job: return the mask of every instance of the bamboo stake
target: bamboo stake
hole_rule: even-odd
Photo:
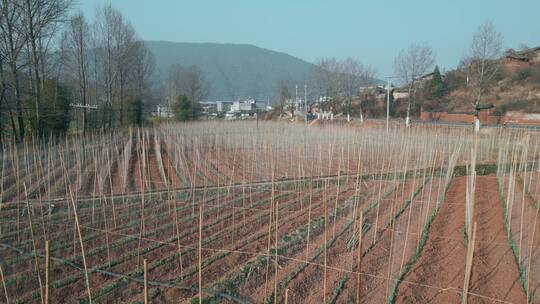
[[[144,134],[143,132],[142,141],[142,146],[140,149],[141,154],[139,154],[139,159],[141,159],[140,155],[142,154],[142,160],[140,160],[139,170],[140,174],[141,197],[140,212],[140,222],[141,220],[139,238],[137,253],[137,270],[140,266],[140,251],[142,244],[142,240],[145,234],[145,216],[144,212],[145,206],[145,179],[146,175],[145,164],[145,155]],[[114,204],[113,207],[114,209]]]
[[[198,257],[198,274],[199,296],[199,304],[202,304],[203,291],[202,290],[202,231],[203,209],[203,204],[201,203],[199,207],[199,228]]]
[[[101,201],[102,209],[102,211],[104,223],[106,244],[107,250],[107,258],[109,266],[110,268],[111,263],[110,248],[109,244],[108,227],[106,212],[106,199],[104,194]],[[112,197],[111,200],[113,200]]]
[[[520,225],[519,246],[519,258],[518,260],[521,265],[522,261],[522,249],[523,233],[524,215],[525,207],[526,185],[526,168],[523,168],[523,176],[524,174],[523,180],[522,191],[521,210]],[[526,162],[526,156],[528,149],[528,145],[524,149],[522,159],[521,164],[522,162],[522,164]],[[527,142],[528,143],[528,139]]]
[[[147,304],[149,303],[148,296],[148,270],[147,259],[145,259],[143,260],[144,276],[144,303]]]
[[[4,276],[2,268],[0,264],[0,276],[2,281],[4,292],[4,293],[6,300],[6,304],[9,304],[9,298],[6,285]]]
[[[49,290],[50,280],[49,276],[50,260],[50,251],[49,242],[47,239],[45,242],[45,301],[44,299],[45,304],[49,304]]]
[[[279,215],[279,201],[276,201],[275,220],[275,255],[274,259],[275,258],[274,285],[274,303],[277,304],[277,296],[278,276],[278,269],[279,265],[278,260],[278,231],[279,225],[278,227]]]
[[[530,247],[528,260],[527,275],[527,290],[526,288],[527,294],[527,299],[529,300],[531,295],[530,294],[530,287],[531,267],[531,262],[533,258],[534,243],[536,231],[538,216],[538,211],[536,211],[533,229],[533,232]],[[532,303],[532,298],[531,301]]]
[[[183,270],[182,253],[180,239],[180,230],[178,218],[178,212],[176,206],[176,202],[173,209],[174,213],[174,220],[176,228],[176,232],[177,246],[179,254],[180,277],[182,280],[183,278]]]
[[[378,192],[377,201],[376,215],[374,223],[373,242],[373,244],[375,244],[377,240],[378,228],[378,224],[380,209],[381,194],[383,179],[382,180],[383,173],[385,166],[384,158],[383,157],[383,162],[381,168],[380,175],[380,179]],[[388,165],[390,168],[390,159]]]
[[[327,187],[327,180],[325,180],[324,193],[324,246],[324,265],[323,286],[323,299],[325,304],[326,302],[327,278],[327,245],[326,247],[328,237],[327,233],[328,233],[327,229],[328,225],[328,220]]]
[[[308,215],[308,225],[307,229],[306,248],[306,253],[305,257],[306,263],[308,262],[309,254],[309,248],[311,225],[311,216],[312,204],[313,186],[313,182],[311,178],[310,180],[309,198]]]
[[[1,170],[0,187],[0,212],[2,209],[3,198],[4,190],[4,186],[3,188],[4,183],[4,179],[5,163],[5,158],[7,157],[2,157],[2,166]],[[0,221],[0,235],[2,235],[2,224]],[[5,155],[6,155],[4,147],[2,147],[2,154]]]
[[[363,219],[363,215],[361,212],[360,216],[359,231],[359,240],[357,258],[357,285],[356,300],[356,304],[360,304],[361,294],[361,278],[362,250],[362,235]]]
[[[342,148],[339,161],[338,162],[338,175],[337,182],[336,197],[334,207],[333,221],[332,236],[333,237],[335,236],[336,222],[337,213],[339,196],[340,191],[341,175],[341,169],[343,154],[343,148]]]
[[[88,270],[84,248],[83,240],[82,235],[80,228],[79,219],[77,213],[75,202],[71,188],[70,184],[68,183],[68,187],[70,198],[71,204],[74,212],[75,222],[79,238],[81,249],[83,259],[83,263],[85,272],[86,285],[87,289],[89,304],[92,304],[92,298],[91,294],[89,278],[88,274]],[[67,173],[66,168],[63,160],[61,157],[61,164],[66,175]]]
[[[36,273],[37,273],[40,290],[40,299],[42,304],[44,303],[44,294],[42,281],[41,277],[40,270],[37,253],[37,246],[34,233],[32,219],[32,210],[30,207],[27,190],[26,183],[23,182],[23,186],[25,194],[26,200],[28,218],[32,241],[33,250],[34,258]]]
[[[476,237],[476,230],[477,226],[476,222],[474,222],[473,227],[472,238],[469,243],[467,252],[466,263],[465,275],[463,291],[462,304],[466,304],[467,303],[468,291],[470,281],[470,277],[472,268],[472,264],[473,260],[475,243]]]
[[[268,232],[267,251],[267,259],[265,277],[265,298],[267,298],[268,286],[268,280],[270,265],[270,260],[271,238],[271,233],[274,214],[274,209],[275,187],[274,176],[275,172],[274,165],[273,149],[270,149],[271,155],[270,165],[272,185],[271,186],[271,194],[269,218]]]
[[[288,293],[289,291],[287,287],[285,290],[285,304],[288,304]]]

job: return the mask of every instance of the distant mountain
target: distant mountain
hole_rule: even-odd
[[[187,43],[156,41],[147,41],[146,45],[155,55],[157,72],[161,80],[165,80],[170,66],[174,64],[185,66],[196,65],[200,67],[211,86],[208,100],[231,100],[241,97],[250,97],[265,101],[268,96],[272,102],[277,90],[276,86],[280,80],[296,81],[302,84],[315,66],[310,63],[284,53],[277,52],[246,44],[191,43]]]

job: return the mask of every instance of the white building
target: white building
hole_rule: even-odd
[[[231,107],[231,112],[237,112],[252,111],[256,109],[256,101],[253,99],[246,99],[248,100],[240,101],[234,101]]]
[[[168,106],[160,105],[157,106],[156,115],[158,117],[169,118],[173,117],[173,114],[171,110]]]

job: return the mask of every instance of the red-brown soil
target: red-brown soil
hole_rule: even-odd
[[[478,303],[491,303],[493,298],[514,303],[526,303],[525,293],[519,282],[519,271],[504,229],[503,209],[498,195],[497,184],[495,176],[478,176],[475,197],[475,219],[477,223],[477,236],[478,242],[475,248],[472,267],[470,289],[469,287],[471,301]]]
[[[461,291],[463,287],[466,247],[462,232],[464,226],[466,177],[455,178],[452,183],[441,208],[433,223],[424,249],[420,257],[399,287],[397,299],[398,303],[452,303],[459,302]],[[498,196],[496,180],[494,176],[478,176],[475,194],[475,220],[477,224],[477,241],[475,247],[468,298],[471,303],[492,303],[501,300],[513,303],[527,303],[524,291],[518,280],[519,276],[518,268],[504,230],[504,220],[502,206]]]
[[[399,286],[396,303],[460,303],[460,292],[463,287],[464,269],[466,248],[463,237],[462,230],[464,223],[466,177],[456,177],[450,184],[444,200],[436,217],[432,224],[423,250],[419,258]]]

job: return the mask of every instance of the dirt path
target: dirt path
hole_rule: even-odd
[[[498,186],[494,176],[478,176],[475,197],[477,232],[477,243],[475,247],[470,287],[469,291],[480,296],[471,295],[468,297],[476,303],[491,303],[494,301],[480,297],[485,296],[514,303],[526,303],[525,293],[519,282],[518,267],[516,263],[504,229],[503,209],[496,190]]]
[[[159,172],[156,154],[154,149],[149,148],[148,151],[148,165],[147,163],[149,175],[150,176],[146,177],[149,181],[150,189],[154,190],[157,189],[166,189],[167,185],[166,181],[163,181]]]
[[[431,226],[427,241],[420,257],[399,286],[396,303],[460,303],[460,293],[463,283],[466,247],[462,239],[461,230],[463,226],[465,209],[464,210],[466,182],[466,177],[456,177],[451,183],[439,212]],[[453,288],[453,291],[444,291],[443,288]],[[436,286],[443,289],[426,287],[427,285]],[[443,235],[449,239],[436,237]],[[406,282],[412,282],[418,284],[410,284]]]
[[[163,142],[161,143],[162,149],[161,153],[162,155],[163,165],[165,173],[171,185],[171,187],[180,187],[183,185],[182,181],[178,176],[176,170],[174,166],[169,158],[168,151],[165,143]]]
[[[514,241],[520,253],[519,258],[521,264],[524,269],[530,268],[529,282],[530,292],[533,293],[538,289],[540,283],[538,279],[539,273],[540,261],[537,260],[540,241],[540,235],[539,231],[534,232],[534,225],[536,218],[537,211],[536,206],[536,202],[524,191],[523,182],[523,175],[521,178],[517,179],[515,184],[513,206],[511,214],[511,228]],[[505,183],[507,188],[509,183]]]
[[[343,273],[330,268],[327,272],[327,289],[325,295],[323,285],[324,269],[318,265],[324,265],[324,255],[322,254],[311,262],[315,264],[306,266],[304,270],[297,275],[288,285],[290,299],[292,303],[299,303],[303,302],[312,303],[317,303],[328,297],[333,292],[334,288],[340,279]],[[351,236],[350,228],[346,233],[338,237],[336,241],[331,247],[327,249],[327,266],[339,269],[351,269],[351,251],[347,246],[347,242]],[[369,190],[360,201],[359,208],[364,209],[377,198],[378,192],[378,186],[374,183],[376,186]],[[323,246],[324,242],[324,232],[313,242],[312,251],[314,253],[316,249]],[[336,234],[340,231],[342,226],[349,222],[351,219],[350,215],[346,215],[337,223]],[[375,221],[376,208],[373,208],[365,218],[366,223]],[[288,276],[292,270],[292,266],[283,270],[281,276],[281,280]],[[383,193],[395,188],[395,184],[384,185]],[[328,229],[327,239],[333,238],[333,224]],[[381,218],[385,217],[386,213],[382,203],[380,212]],[[295,258],[302,259],[301,254]],[[371,240],[373,236],[365,238]]]
[[[376,303],[385,302],[393,282],[386,279],[388,276],[395,277],[395,270],[388,268],[396,261],[401,261],[401,253],[396,256],[395,251],[400,242],[398,233],[395,232],[400,229],[400,223],[407,220],[407,216],[412,204],[405,208],[403,213],[395,220],[393,224],[383,229],[388,222],[388,218],[396,218],[399,209],[405,206],[406,201],[410,199],[411,191],[423,186],[417,182],[413,189],[412,184],[407,184],[404,190],[399,190],[391,201],[386,202],[389,214],[377,227],[381,227],[378,232],[379,238],[372,248],[365,248],[366,253],[362,261],[362,272],[366,274],[363,278],[361,290],[362,300],[363,303]],[[392,256],[389,254],[392,249]],[[351,280],[352,283],[357,280]],[[346,293],[350,294],[350,290]]]
[[[429,236],[421,256],[404,280],[400,286],[396,303],[456,303],[460,301],[460,293],[463,284],[466,247],[462,234],[464,223],[466,183],[466,177],[457,177],[451,184],[443,204],[430,230]],[[477,224],[477,242],[475,248],[469,293],[469,302],[476,303],[493,303],[495,299],[516,303],[526,303],[526,296],[519,282],[518,267],[516,263],[504,230],[504,222],[502,206],[499,200],[495,176],[479,176],[477,180],[475,196],[475,217]]]
[[[530,273],[529,292],[534,295],[533,302],[538,301],[540,297],[538,293],[540,288],[540,260],[537,258],[540,257],[540,218],[534,218],[535,214],[530,214],[524,213],[528,215],[528,221],[534,232],[534,222],[536,219],[536,230],[533,244],[528,243],[528,246],[532,245],[532,251],[527,247],[527,253],[523,256],[528,256],[530,251],[531,257]],[[535,207],[539,202],[540,196],[538,190],[540,190],[539,183],[540,182],[538,173],[532,172],[527,175],[527,188],[529,193],[526,196],[526,200]],[[520,182],[519,186],[523,186]],[[534,233],[529,231],[526,233]]]

